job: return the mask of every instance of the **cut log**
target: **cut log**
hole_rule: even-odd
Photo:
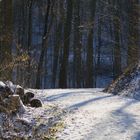
[[[31,107],[36,107],[34,108],[42,107],[43,104],[42,104],[41,100],[37,99],[32,99],[30,102]]]
[[[29,91],[24,94],[24,99],[23,103],[26,105],[30,103],[31,99],[34,98],[35,94],[31,92],[30,93]]]
[[[23,87],[22,87],[18,85],[17,85],[15,90],[15,94],[19,95],[22,101],[24,100],[24,91]]]
[[[4,112],[10,114],[8,113],[15,112],[15,113],[18,112],[24,113],[25,112],[25,108],[24,104],[25,105],[33,107],[42,107],[42,103],[41,100],[37,99],[34,99],[35,94],[29,91],[28,90],[25,94],[24,92],[24,88],[22,88],[22,87],[18,85],[14,85],[12,82],[8,81],[7,80],[4,84],[4,82],[0,81],[0,112]]]
[[[12,95],[10,96],[8,97],[10,98],[5,98],[3,101],[2,105],[0,105],[0,112],[8,113],[8,114],[13,112],[17,112],[24,113],[25,111],[25,107],[20,99],[19,95]]]
[[[13,93],[9,87],[4,83],[1,81],[0,82],[0,103],[3,99],[8,98],[9,95],[13,95]]]

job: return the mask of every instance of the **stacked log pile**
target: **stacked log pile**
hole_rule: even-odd
[[[25,110],[25,106],[36,107],[42,107],[42,102],[38,99],[34,98],[35,96],[35,94],[29,91],[27,91],[25,92],[24,88],[18,85],[14,85],[13,83],[9,81],[5,82],[0,81],[0,112],[2,112],[7,114],[16,113],[14,112],[19,112],[24,113],[26,109]]]

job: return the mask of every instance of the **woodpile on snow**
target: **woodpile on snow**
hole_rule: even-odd
[[[33,92],[25,90],[24,88],[18,85],[14,85],[13,83],[9,81],[5,82],[0,81],[0,140],[18,140],[29,139],[29,138],[33,139],[33,137],[37,137],[37,134],[34,134],[34,127],[36,127],[37,129],[36,123],[37,125],[37,121],[35,118],[36,115],[38,117],[40,113],[41,115],[43,114],[38,112],[44,110],[39,108],[40,107],[42,107],[42,103],[40,99],[35,98],[35,94]]]
[[[5,82],[0,81],[0,112],[6,113],[9,114],[11,113],[18,112],[24,113],[25,109],[25,106],[36,107],[42,107],[42,102],[38,99],[34,98],[35,96],[35,94],[29,91],[27,91],[25,92],[24,88],[18,85],[14,85],[13,83],[9,81]]]

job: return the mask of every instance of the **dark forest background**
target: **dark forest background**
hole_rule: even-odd
[[[124,70],[128,66],[138,61],[140,57],[140,38],[139,34],[140,26],[139,27],[140,19],[140,9],[139,0],[1,0],[0,3],[0,80],[10,80],[26,87],[37,88],[81,88],[104,87],[108,85],[111,81],[116,79]]]

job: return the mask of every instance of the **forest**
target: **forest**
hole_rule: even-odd
[[[125,68],[139,60],[140,53],[139,44],[140,46],[139,37],[139,13],[140,9],[139,4],[139,0],[71,0],[21,0],[23,1],[15,0],[1,0],[0,3],[0,67],[0,80],[11,80],[25,87],[36,88],[92,88],[94,87],[103,88],[110,84],[114,80],[123,72]]]

